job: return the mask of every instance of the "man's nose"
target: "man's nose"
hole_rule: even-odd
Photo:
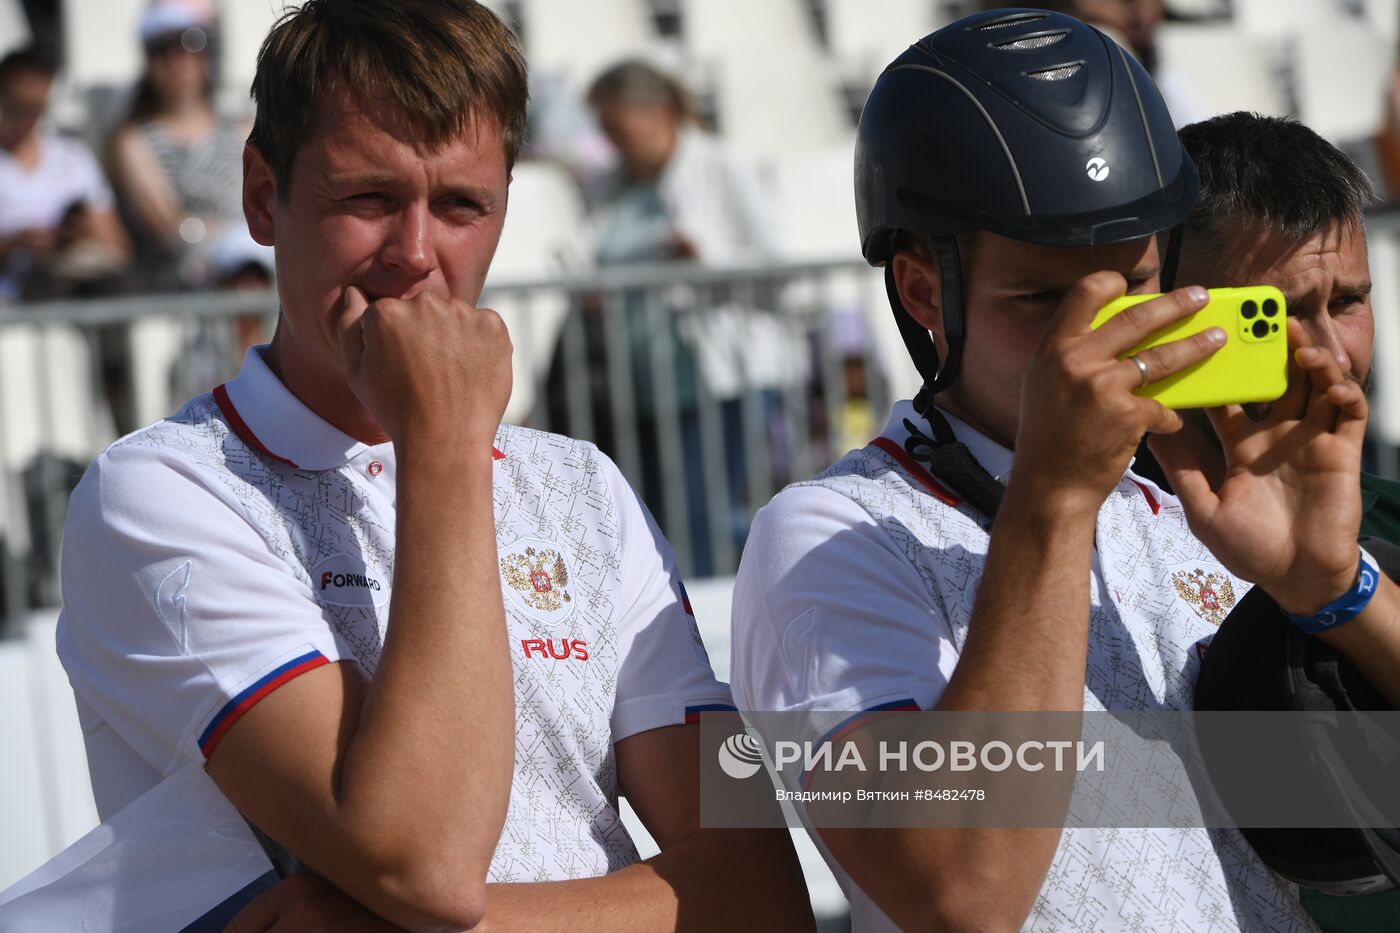
[[[1303,317],[1304,328],[1314,345],[1327,351],[1335,358],[1343,375],[1352,374],[1352,362],[1340,336],[1336,323],[1325,308]]]
[[[411,203],[397,213],[392,230],[383,250],[383,260],[386,265],[411,277],[417,278],[433,271],[437,264],[435,246],[433,240],[433,218],[427,204]]]

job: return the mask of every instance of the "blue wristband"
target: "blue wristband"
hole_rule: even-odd
[[[1285,617],[1304,633],[1312,635],[1337,628],[1361,613],[1366,608],[1378,588],[1380,574],[1376,561],[1364,548],[1360,548],[1360,559],[1357,579],[1346,592],[1315,614],[1304,616],[1295,615],[1285,612]]]

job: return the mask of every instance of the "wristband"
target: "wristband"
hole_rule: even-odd
[[[1313,635],[1333,629],[1351,620],[1365,609],[1378,589],[1379,571],[1376,561],[1364,548],[1360,548],[1360,561],[1356,580],[1346,592],[1315,614],[1300,616],[1284,612],[1284,616],[1295,626],[1305,633]]]

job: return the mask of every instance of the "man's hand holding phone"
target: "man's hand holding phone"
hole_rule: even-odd
[[[1226,463],[1225,479],[1214,489],[1198,461],[1178,438],[1153,437],[1148,442],[1182,501],[1193,533],[1234,573],[1263,587],[1285,611],[1303,615],[1314,612],[1348,589],[1355,578],[1358,558],[1356,543],[1361,518],[1360,465],[1368,408],[1361,386],[1344,378],[1334,358],[1321,348],[1313,347],[1296,319],[1287,323],[1287,337],[1292,350],[1287,392],[1256,422],[1238,404],[1207,410],[1221,443]]]
[[[1161,328],[1119,356],[1123,358],[1141,357],[1146,350],[1215,327],[1225,332],[1229,338],[1223,350],[1186,369],[1148,379],[1134,393],[1176,410],[1256,402],[1270,402],[1282,396],[1287,386],[1286,300],[1280,290],[1268,285],[1247,287],[1210,289],[1208,303],[1195,313]],[[1131,295],[1118,298],[1100,310],[1091,327],[1101,327],[1139,303],[1155,299],[1157,295]]]
[[[1111,271],[1086,276],[1070,291],[1047,327],[1023,378],[1016,451],[1017,462],[1037,465],[1035,471],[1013,471],[1013,486],[1033,485],[1032,495],[1071,496],[1069,504],[1093,514],[1121,478],[1144,433],[1173,433],[1181,427],[1181,417],[1156,401],[1133,394],[1138,387],[1187,369],[1220,350],[1228,338],[1216,327],[1146,349],[1131,359],[1123,356],[1152,334],[1194,314],[1208,303],[1206,290],[1192,285],[1136,304],[1095,329],[1091,326],[1100,309],[1126,292],[1126,279]]]

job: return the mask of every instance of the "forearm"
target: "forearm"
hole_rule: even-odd
[[[377,671],[368,686],[357,727],[345,753],[335,794],[341,816],[355,825],[391,865],[425,863],[448,877],[482,883],[504,819],[513,765],[514,705],[496,553],[489,448],[451,457],[441,449],[406,447],[398,452],[397,543],[390,625]]]
[[[114,211],[110,210],[96,211],[88,211],[79,234],[84,238],[100,244],[122,256],[130,256],[130,244]]]
[[[651,859],[601,877],[560,882],[487,885],[486,917],[479,929],[493,932],[518,930],[539,933],[596,930],[612,933],[650,933],[657,930],[739,930],[808,931],[814,926],[805,885],[786,830],[733,830],[701,829]]]
[[[995,524],[964,647],[950,681],[935,707],[938,711],[1082,711],[1089,617],[1089,579],[1095,515],[1082,509],[1063,509],[1039,493],[1022,498],[1013,486],[1008,492]],[[893,919],[904,927],[952,929],[1018,928],[1034,902],[1059,842],[1060,829],[981,828],[852,831],[847,839],[861,851],[854,877]],[[1067,807],[1070,782],[1047,783],[1041,799],[1062,798]],[[890,790],[902,789],[907,776],[894,773],[885,782]],[[988,889],[1000,892],[990,904],[983,894]]]
[[[1348,622],[1331,631],[1321,633],[1317,637],[1346,656],[1360,671],[1391,703],[1400,709],[1400,588],[1382,573],[1376,594],[1363,612]]]
[[[1064,507],[1037,493],[1021,494],[1013,482],[992,529],[989,549],[968,628],[968,636],[951,678],[935,707],[940,710],[1075,711],[1082,710],[1089,616],[1089,576],[1093,549],[1095,513],[1076,507]]]

